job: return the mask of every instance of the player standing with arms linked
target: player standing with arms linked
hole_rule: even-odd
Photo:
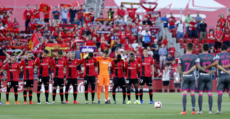
[[[192,114],[195,114],[195,80],[195,76],[193,71],[196,69],[192,67],[195,66],[200,70],[204,72],[206,72],[200,65],[200,60],[198,56],[191,54],[193,49],[193,45],[192,43],[188,43],[186,47],[186,54],[182,55],[178,61],[179,74],[180,78],[182,81],[182,89],[181,87],[183,98],[182,96],[183,111],[179,114],[184,115],[188,114],[187,113],[186,111],[187,95],[187,91],[190,91],[191,95],[192,109]]]
[[[3,69],[7,71],[7,84],[6,99],[7,100],[6,105],[9,105],[9,93],[11,88],[14,87],[15,100],[15,104],[18,105],[19,105],[19,102],[17,101],[18,99],[18,81],[19,77],[20,67],[19,63],[16,62],[16,57],[13,53],[10,58],[10,63],[7,63],[4,67]]]
[[[113,73],[113,85],[112,94],[114,102],[115,105],[116,103],[116,96],[115,98],[116,93],[116,89],[119,85],[121,89],[122,87],[123,95],[123,104],[126,104],[125,100],[126,98],[126,89],[124,75],[124,62],[121,58],[121,56],[122,55],[118,54],[116,59],[112,61],[111,66],[111,70]]]
[[[72,84],[73,88],[73,95],[74,99],[73,104],[78,104],[80,103],[76,101],[77,95],[77,87],[78,83],[77,80],[78,76],[77,67],[78,66],[80,61],[77,60],[79,59],[75,59],[75,52],[73,51],[71,52],[70,53],[70,58],[68,59],[66,59],[66,80],[67,78],[66,84],[66,88],[65,93],[66,103],[69,104],[68,97],[68,93],[70,85]]]
[[[66,62],[64,58],[62,58],[63,54],[63,52],[62,51],[58,51],[57,58],[52,59],[50,63],[50,66],[53,67],[54,71],[53,78],[54,76],[53,81],[53,100],[52,104],[55,104],[56,93],[57,87],[58,85],[60,89],[59,95],[60,93],[61,103],[62,104],[66,104],[68,103],[64,102],[63,95],[64,79],[64,68],[66,68]]]
[[[88,104],[88,86],[90,83],[91,87],[91,92],[92,100],[92,104],[96,104],[95,100],[94,102],[95,90],[95,71],[96,59],[94,57],[93,53],[91,52],[87,54],[86,54],[82,60],[81,61],[82,65],[83,63],[85,68],[84,73],[84,78],[85,94],[85,104]]]
[[[127,76],[126,82],[127,86],[127,92],[128,102],[125,104],[131,104],[130,93],[131,89],[131,85],[133,84],[135,89],[135,93],[136,99],[135,103],[138,104],[140,104],[140,101],[138,101],[138,69],[139,65],[138,67],[139,63],[135,60],[135,57],[133,53],[130,53],[129,60],[130,61],[125,62],[125,68]]]
[[[27,95],[27,91],[29,87],[29,104],[35,104],[32,101],[32,96],[33,92],[32,92],[34,81],[34,76],[33,72],[34,74],[35,63],[33,59],[30,58],[32,58],[32,54],[31,52],[27,52],[26,57],[27,55],[27,58],[21,61],[20,64],[21,68],[23,68],[24,86],[23,84],[24,88],[23,86],[24,90],[23,93],[24,101],[24,105],[28,104],[27,103],[27,99],[26,101]]]
[[[98,102],[100,105],[100,98],[101,90],[104,84],[105,88],[105,104],[110,104],[109,100],[108,102],[108,97],[109,93],[108,88],[110,84],[109,68],[109,66],[112,61],[112,59],[108,57],[108,51],[104,51],[103,56],[96,57],[96,59],[98,63],[98,91],[97,89]]]
[[[219,78],[217,84],[218,100],[217,98],[218,110],[215,114],[221,114],[221,107],[223,91],[226,89],[228,90],[226,91],[230,91],[230,74],[229,76],[230,72],[229,70],[230,66],[230,53],[227,52],[228,47],[226,45],[222,45],[221,47],[221,51],[223,52],[217,54],[216,56],[216,60],[218,60],[218,64],[217,66],[218,70],[218,74]],[[230,92],[228,92],[228,93],[230,97]]]
[[[38,74],[38,80],[37,95],[38,104],[41,104],[40,99],[40,93],[42,82],[45,86],[45,94],[46,100],[45,104],[50,104],[48,100],[49,92],[49,69],[50,57],[47,56],[49,52],[47,51],[49,50],[44,50],[42,56],[38,58],[35,60],[35,64],[37,65],[39,69]]]
[[[143,52],[144,56],[143,56],[139,58],[138,57],[138,61],[140,64],[140,103],[143,104],[143,90],[145,82],[148,87],[149,89],[149,92],[150,104],[154,104],[152,97],[153,92],[152,89],[152,79],[154,79],[154,62],[153,58],[148,56],[148,49],[144,49]]]
[[[206,89],[208,92],[208,96],[209,110],[209,114],[212,114],[212,107],[213,103],[212,92],[212,79],[211,75],[206,72],[199,71],[198,86],[199,95],[198,99],[199,111],[195,114],[202,114],[202,109],[203,97],[203,93]],[[209,50],[209,46],[208,44],[204,44],[203,47],[203,53],[202,53],[199,55],[198,56],[200,60],[200,64],[207,72],[208,70],[210,71],[212,67],[217,65],[218,63],[218,62],[213,54],[209,54],[208,52]]]

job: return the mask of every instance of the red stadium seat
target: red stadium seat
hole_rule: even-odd
[[[195,48],[193,51],[193,55],[194,54],[198,55],[200,53],[200,49],[199,48]]]
[[[186,34],[184,34],[184,38],[187,39],[188,37],[188,35]]]
[[[178,43],[183,44],[184,44],[184,39],[180,38],[179,40],[178,38]]]
[[[203,38],[201,41],[202,44],[207,43],[208,39],[207,38]]]
[[[170,32],[171,32],[173,37],[176,37],[177,33],[176,29],[171,29]]]
[[[187,40],[186,38],[186,43],[192,43],[192,39],[188,38]]]
[[[193,40],[193,44],[199,44],[200,42],[200,40],[196,38],[196,39]]]
[[[217,53],[221,53],[221,49],[219,48],[217,51]]]
[[[188,44],[184,43],[182,46],[182,49],[183,47],[186,51],[186,45]]]

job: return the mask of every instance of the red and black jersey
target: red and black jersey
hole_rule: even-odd
[[[139,58],[138,61],[140,64],[140,76],[147,77],[151,77],[152,75],[152,65],[154,65],[154,62],[152,57],[145,57],[143,56]]]
[[[97,62],[95,58],[90,59],[86,58],[87,59],[83,59],[82,58],[81,63],[84,64],[85,69],[84,74],[84,76],[95,76],[95,65]]]
[[[119,61],[115,60],[111,63],[111,67],[113,70],[113,77],[122,78],[124,78],[124,61],[122,60],[118,62]]]
[[[20,67],[19,63],[8,63],[4,66],[4,70],[7,70],[7,81],[18,81],[19,77]]]
[[[45,77],[49,76],[49,69],[50,57],[44,57],[46,58],[40,57],[35,60],[35,64],[38,65],[39,68],[38,75],[39,76]]]
[[[64,78],[64,67],[66,66],[66,62],[64,58],[60,59],[54,58],[56,59],[52,59],[50,63],[50,66],[53,66],[54,72],[54,73],[53,77],[56,78]]]
[[[138,79],[138,66],[139,68],[138,64],[140,64],[136,61],[130,62],[131,61],[125,63],[125,69],[127,69],[127,78],[132,79]]]
[[[66,74],[66,78],[75,79],[79,76],[78,75],[77,67],[80,61],[77,60],[79,59],[70,60],[72,59],[67,59],[66,62],[67,69],[66,72],[67,70]]]
[[[24,59],[26,60],[22,60],[20,63],[20,66],[24,67],[23,68],[24,81],[25,80],[34,80],[34,69],[35,65],[34,60],[30,60]]]

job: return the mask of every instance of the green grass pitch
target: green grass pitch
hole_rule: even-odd
[[[208,99],[205,93],[203,99],[203,115],[191,115],[191,99],[189,95],[187,97],[187,115],[178,115],[182,110],[181,97],[182,97],[181,93],[154,93],[153,96],[154,101],[162,101],[162,109],[155,109],[153,105],[148,104],[149,102],[149,97],[148,93],[144,93],[144,105],[137,105],[133,104],[135,97],[134,93],[131,94],[132,104],[130,105],[126,105],[122,104],[122,94],[117,92],[116,96],[117,100],[117,105],[113,104],[107,105],[104,104],[104,95],[102,92],[101,96],[102,104],[87,104],[89,105],[84,104],[85,100],[84,99],[84,94],[78,93],[77,99],[81,104],[77,105],[72,104],[73,99],[73,95],[69,93],[69,100],[70,104],[64,105],[60,105],[60,97],[57,93],[56,100],[56,104],[52,105],[45,105],[45,97],[43,93],[41,95],[41,105],[23,105],[23,94],[19,92],[19,103],[22,105],[14,105],[14,94],[10,92],[10,105],[0,105],[0,119],[155,119],[192,119],[196,118],[217,119],[230,119],[230,103],[228,94],[224,93],[223,97],[222,108],[222,115],[208,115]],[[217,95],[215,92],[213,95],[213,112],[217,111]],[[37,103],[36,93],[33,93],[33,99],[34,103]],[[2,93],[2,102],[4,103],[6,102],[5,97],[5,93]],[[198,109],[198,104],[197,102],[198,94],[196,94],[196,112]],[[50,104],[52,101],[52,94],[49,94],[49,98]],[[112,99],[111,92],[108,96]],[[89,94],[89,99],[91,99],[91,94]],[[95,94],[96,102],[97,98]]]

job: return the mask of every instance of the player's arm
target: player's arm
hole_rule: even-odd
[[[154,72],[155,68],[154,65],[151,66],[152,70],[152,81],[154,78]]]
[[[229,65],[222,65],[221,67],[225,68],[225,69],[230,67],[230,63]]]
[[[181,79],[181,66],[179,65],[178,67],[179,79]]]
[[[190,73],[196,69],[196,65],[194,65],[189,71],[183,72],[183,75],[186,75]]]
[[[207,66],[203,66],[203,67],[205,70],[213,67],[217,65],[218,65],[219,61],[218,60],[214,60],[216,61],[211,64]],[[230,68],[230,65],[229,66]]]
[[[218,63],[217,68],[219,69],[229,74],[230,74],[230,71],[227,70],[220,65]]]

